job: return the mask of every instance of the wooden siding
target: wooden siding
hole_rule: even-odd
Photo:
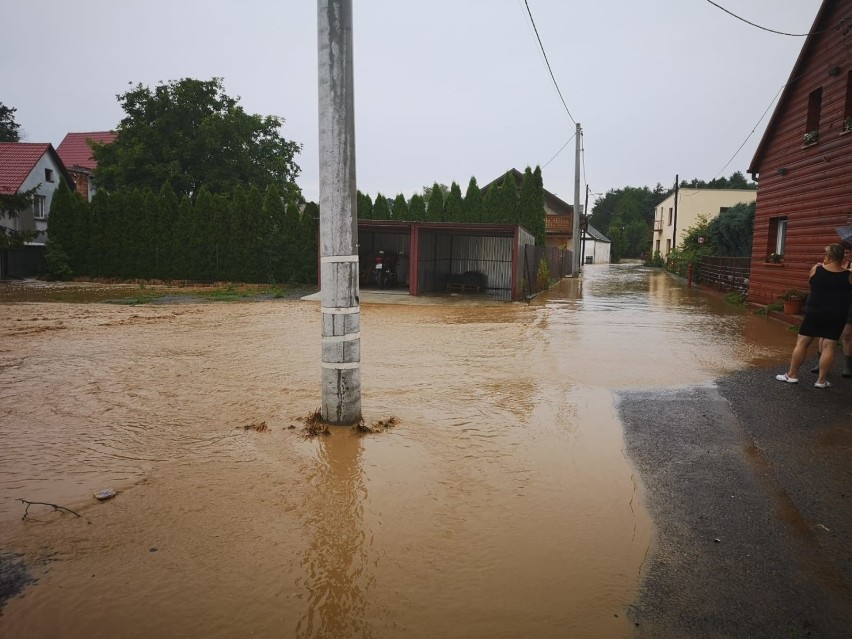
[[[752,167],[759,174],[749,295],[751,302],[768,304],[789,288],[806,289],[809,269],[822,259],[824,245],[839,241],[834,227],[852,223],[852,132],[843,132],[848,73],[852,59],[852,33],[844,33],[839,26],[843,18],[852,19],[852,0],[827,0],[814,31],[819,33],[809,38],[771,122]],[[818,143],[807,146],[803,145],[807,124],[809,93],[823,87]],[[770,237],[771,219],[781,217],[788,218],[783,264],[766,263],[767,256],[774,251],[774,236]],[[832,77],[828,70],[839,66],[841,73]]]

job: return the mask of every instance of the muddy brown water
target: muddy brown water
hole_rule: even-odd
[[[626,610],[635,596],[653,537],[638,478],[626,457],[611,390],[709,383],[719,374],[763,360],[785,358],[793,339],[781,325],[691,289],[658,271],[621,266],[591,266],[582,280],[567,280],[531,304],[362,304],[362,398],[366,421],[398,417],[400,424],[386,433],[359,437],[343,427],[320,439],[303,439],[297,419],[318,408],[320,397],[319,303],[300,301],[126,307],[101,304],[9,303],[0,308],[0,551],[22,553],[36,582],[6,604],[0,617],[0,635],[10,637],[436,637],[630,637]],[[18,498],[62,504],[83,518],[33,505],[26,521]],[[96,503],[91,493],[110,486],[119,492],[111,501]],[[264,420],[268,432],[245,431],[244,426]]]

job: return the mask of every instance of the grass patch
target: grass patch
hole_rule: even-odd
[[[779,312],[783,310],[783,302],[774,302],[766,306],[755,311],[755,314],[764,316],[768,315],[769,312],[774,311]]]
[[[148,303],[163,296],[164,295],[152,294],[147,295],[138,295],[130,297],[104,300],[105,303],[112,304],[133,306]]]
[[[725,297],[726,301],[734,306],[743,307],[746,305],[746,295],[740,292],[729,292]]]

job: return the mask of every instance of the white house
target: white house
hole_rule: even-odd
[[[29,207],[18,212],[17,217],[0,216],[0,231],[10,235],[31,231],[38,232],[31,244],[44,244],[47,238],[47,225],[53,194],[59,185],[60,177],[71,180],[62,162],[52,145],[48,143],[0,142],[0,194],[11,195],[38,188]]]
[[[582,232],[581,236],[583,261],[587,264],[595,263],[597,264],[611,262],[611,242],[608,238],[595,228],[589,224]]]
[[[687,230],[694,226],[702,215],[709,220],[716,218],[720,213],[737,204],[754,202],[756,198],[756,190],[740,189],[712,189],[680,188],[677,192],[669,196],[655,207],[655,217],[651,251],[652,256],[657,251],[664,260],[673,247],[680,246]]]

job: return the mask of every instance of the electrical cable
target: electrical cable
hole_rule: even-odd
[[[786,84],[781,87],[772,100],[769,105],[751,131],[737,150],[720,171],[714,178],[715,179],[719,177],[724,172],[739,153],[750,138],[755,132],[757,128],[765,117],[784,89],[787,85]]]
[[[810,35],[814,35],[819,33],[823,33],[823,31],[803,33],[804,34],[798,34],[783,32],[767,28],[752,22],[735,14],[712,0],[706,0],[707,2],[732,16],[737,19],[742,21],[752,26],[765,31],[781,35],[795,37],[805,37]]]
[[[553,72],[545,51],[528,3],[527,0],[523,0],[525,5],[533,27],[539,45],[551,77],[557,92],[568,115],[572,122],[576,125],[576,122],[567,106],[567,104],[557,83]]]
[[[540,167],[543,169],[547,167],[568,145],[576,136],[576,131],[569,139],[556,153],[550,160]]]

